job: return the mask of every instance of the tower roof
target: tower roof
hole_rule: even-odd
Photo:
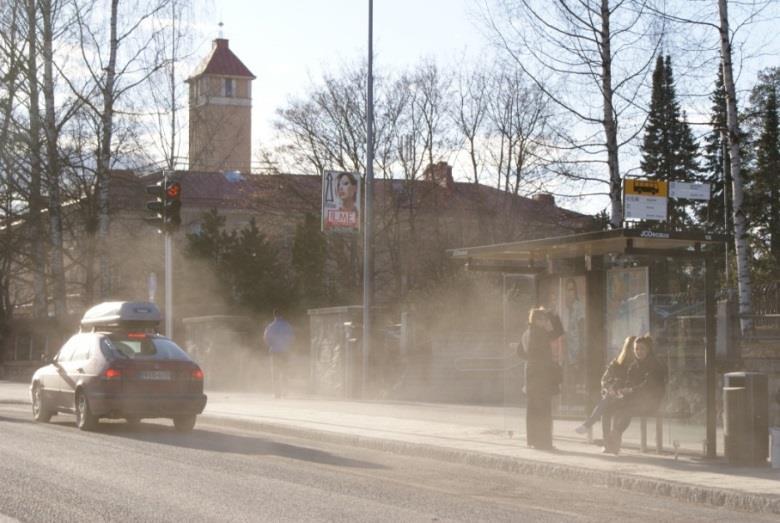
[[[189,79],[193,79],[205,74],[216,75],[247,77],[252,79],[256,78],[234,53],[229,49],[228,40],[223,38],[218,38],[213,41],[212,49],[210,53],[201,63]]]

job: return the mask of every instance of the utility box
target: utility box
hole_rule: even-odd
[[[768,457],[768,380],[765,374],[754,372],[733,372],[724,374],[724,389],[723,389],[725,452],[728,463],[736,465],[765,465]]]

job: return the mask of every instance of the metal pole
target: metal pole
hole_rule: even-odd
[[[172,240],[170,231],[164,230],[164,258],[165,280],[165,335],[169,338],[173,339],[173,313],[172,296],[173,292],[172,279]],[[163,175],[163,189],[167,188],[167,182],[168,174],[166,170]],[[163,223],[163,229],[168,227]],[[162,222],[166,221],[165,216]]]
[[[173,292],[172,285],[172,241],[171,234],[166,231],[164,240],[165,248],[165,333],[168,338],[173,338],[173,313],[172,296]]]
[[[371,350],[371,316],[372,286],[372,211],[373,189],[373,68],[373,0],[369,0],[368,11],[368,67],[367,90],[367,152],[365,186],[364,225],[364,252],[363,275],[363,348],[362,371],[362,396],[366,397],[369,363],[369,357]]]
[[[706,339],[705,346],[706,399],[706,458],[717,458],[716,442],[716,339],[714,282],[712,253],[707,253],[705,260],[705,332]]]

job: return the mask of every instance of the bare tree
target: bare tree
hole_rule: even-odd
[[[741,167],[742,163],[740,147],[740,136],[736,100],[736,92],[733,72],[731,42],[732,35],[729,30],[729,20],[726,0],[718,0],[720,23],[718,27],[720,42],[724,87],[726,94],[728,139],[731,162],[732,191],[733,203],[733,216],[739,302],[739,310],[741,317],[741,329],[744,333],[751,327],[751,321],[748,316],[752,313],[752,303],[750,266],[748,257],[746,219],[743,206],[743,183]]]
[[[38,40],[37,27],[37,12],[35,0],[28,0],[26,13],[27,47],[26,82],[28,99],[29,127],[29,150],[28,211],[27,224],[30,233],[33,287],[33,313],[36,318],[45,318],[48,314],[46,279],[46,257],[45,240],[47,236],[43,219],[44,209],[42,187],[43,168],[41,155],[42,147],[41,133],[42,128],[39,102],[38,61],[37,44]]]
[[[456,90],[454,106],[452,112],[452,118],[462,138],[469,157],[472,174],[471,178],[475,185],[479,183],[483,163],[481,149],[478,145],[483,134],[487,111],[487,104],[489,96],[487,84],[487,74],[482,67],[469,72],[462,71],[458,78],[458,85]]]
[[[92,1],[76,5],[75,14],[83,63],[94,89],[88,96],[81,99],[97,117],[96,154],[95,158],[98,214],[97,243],[99,266],[99,290],[101,298],[107,298],[111,292],[110,266],[108,249],[110,237],[110,174],[116,145],[114,136],[116,109],[121,98],[133,90],[162,66],[163,60],[154,47],[155,31],[148,31],[149,22],[167,7],[169,0],[159,0],[151,4],[139,1],[125,3],[120,17],[120,0],[111,0],[106,21],[99,6]],[[123,52],[120,61],[120,47]]]
[[[18,203],[21,199],[15,174],[18,166],[15,153],[18,147],[18,137],[15,112],[16,102],[24,67],[23,46],[23,37],[20,33],[21,20],[26,10],[21,1],[0,3],[0,60],[4,65],[3,72],[0,76],[0,332],[4,332],[11,317],[14,303],[12,296],[12,272],[15,258],[20,250],[20,237],[19,228],[14,226],[19,215]]]
[[[646,1],[583,0],[579,2],[520,0],[484,0],[482,11],[482,20],[500,47],[551,102],[571,116],[582,131],[574,137],[561,133],[560,137],[569,139],[570,145],[583,155],[583,165],[594,157],[608,166],[608,192],[611,204],[610,222],[613,227],[620,227],[623,217],[621,190],[620,151],[642,128],[643,119],[637,102],[661,41],[661,32],[654,25],[655,16],[650,18]],[[601,128],[601,138],[597,136],[593,126]]]
[[[187,21],[191,15],[191,0],[169,0],[166,17],[162,13],[151,22],[155,24],[153,32],[155,40],[154,45],[160,55],[161,67],[148,76],[143,91],[149,95],[152,105],[141,106],[140,112],[149,117],[143,118],[143,136],[153,139],[153,147],[146,148],[147,163],[152,163],[162,158],[167,169],[173,170],[182,165],[182,156],[181,151],[182,141],[178,136],[184,131],[182,118],[178,115],[186,103],[186,91],[178,88],[183,82],[181,65],[188,63],[192,55],[187,50],[191,49],[192,31],[187,29]]]

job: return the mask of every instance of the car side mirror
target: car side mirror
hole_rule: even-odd
[[[55,359],[54,357],[44,352],[41,356],[41,362],[47,364],[52,363]]]

